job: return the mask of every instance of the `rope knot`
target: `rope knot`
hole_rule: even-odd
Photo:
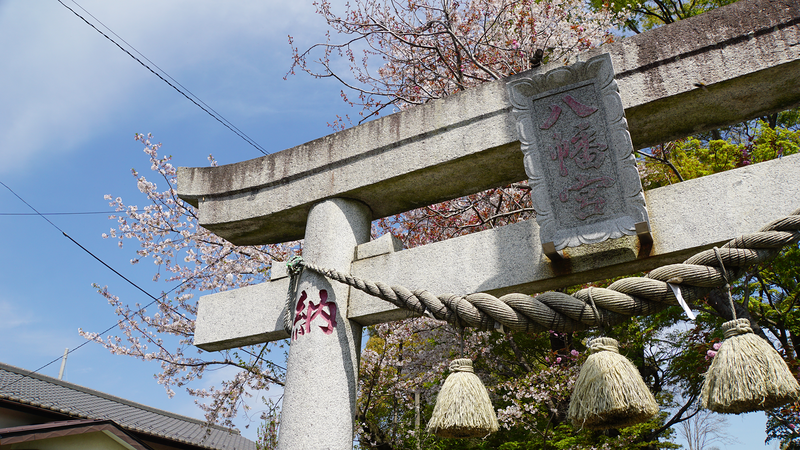
[[[744,318],[742,319],[736,319],[726,322],[721,326],[724,331],[724,335],[725,339],[744,334],[749,333],[753,333],[750,323],[749,319]]]
[[[292,275],[299,275],[302,271],[305,264],[303,258],[299,255],[295,255],[286,262],[288,271]]]
[[[300,255],[295,255],[286,262],[288,272],[291,277],[289,283],[285,305],[284,322],[283,320],[284,329],[289,336],[292,336],[293,323],[292,322],[292,312],[295,307],[295,300],[299,283],[299,279],[306,264]]]
[[[465,372],[474,373],[472,364],[472,360],[467,358],[463,358],[459,359],[456,359],[450,362],[449,368],[451,372]]]
[[[589,344],[589,348],[591,352],[609,351],[615,353],[619,353],[618,341],[612,338],[606,337],[599,337],[592,340]]]

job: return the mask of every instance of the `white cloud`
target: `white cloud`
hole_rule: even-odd
[[[26,311],[15,304],[6,300],[0,299],[0,325],[5,329],[18,327],[30,324],[34,321],[33,315],[30,311]]]
[[[54,326],[48,318],[44,318],[35,310],[31,309],[30,304],[23,301],[16,301],[0,300],[0,348],[1,362],[32,369],[34,365],[39,365],[63,354],[64,348],[83,343],[73,330],[68,331],[58,325]]]
[[[163,95],[169,88],[59,3],[11,2],[0,5],[0,39],[4,44],[4,58],[0,59],[0,73],[4,73],[0,93],[0,134],[5,142],[0,147],[0,174],[22,169],[43,161],[51,155],[72,152],[119,121],[151,107],[155,117],[162,111],[170,111],[171,104],[188,102],[178,94]],[[250,114],[264,112],[264,103],[247,104],[245,92],[263,87],[265,71],[271,71],[275,77],[282,76],[290,65],[287,34],[301,34],[319,20],[307,2],[230,1],[226,2],[187,0],[165,2],[156,0],[117,2],[81,0],[80,4],[122,38],[216,109],[236,108],[236,113]],[[63,2],[91,21],[96,22],[70,0]],[[321,34],[319,26],[313,34]]]

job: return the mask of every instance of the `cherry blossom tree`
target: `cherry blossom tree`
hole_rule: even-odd
[[[176,171],[168,157],[159,155],[160,144],[152,141],[152,136],[137,134],[134,138],[142,143],[150,162],[150,168],[165,188],[161,191],[157,184],[135,170],[131,170],[139,191],[147,197],[148,205],[142,208],[127,204],[120,198],[105,197],[118,214],[110,217],[117,223],[103,238],[117,240],[120,248],[124,248],[127,240],[136,245],[135,256],[130,262],[135,265],[150,259],[156,268],[152,281],[162,281],[176,285],[173,289],[160,295],[148,306],[126,303],[103,286],[95,285],[98,291],[114,307],[120,319],[118,336],[100,336],[96,333],[80,330],[81,336],[100,343],[113,353],[126,355],[146,361],[160,361],[162,372],[155,377],[171,397],[174,393],[173,388],[181,387],[197,398],[209,421],[232,425],[232,419],[240,409],[248,409],[247,398],[252,391],[268,389],[270,385],[283,383],[283,369],[269,360],[269,352],[275,345],[251,346],[235,350],[210,353],[195,348],[192,344],[197,307],[195,292],[216,292],[265,281],[273,261],[285,261],[289,245],[238,247],[197,225],[197,215],[194,208],[176,196]],[[190,383],[202,377],[206,370],[223,367],[235,368],[234,376],[217,387],[206,389],[192,387]],[[213,157],[209,156],[210,164],[215,165]]]
[[[334,14],[334,5],[324,0],[315,5],[330,27],[326,41],[304,51],[294,48],[292,71],[305,71],[317,77],[334,77],[344,84],[343,100],[360,108],[360,121],[387,111],[407,108],[552,61],[566,61],[570,54],[609,41],[614,21],[621,17],[605,5],[592,10],[579,0],[423,0],[419,1],[359,0],[347,5],[344,15]],[[197,292],[216,292],[266,280],[271,264],[285,260],[294,244],[248,247],[236,247],[197,225],[196,211],[176,196],[174,167],[149,135],[135,135],[143,145],[160,187],[142,174],[132,171],[138,187],[149,203],[141,209],[111,196],[105,197],[119,213],[112,218],[118,223],[103,237],[117,240],[120,246],[136,244],[132,265],[148,260],[156,264],[154,279],[178,285],[154,299],[153,306],[130,305],[102,286],[96,286],[121,318],[118,336],[101,336],[84,330],[80,333],[116,353],[160,362],[162,371],[156,377],[171,396],[178,387],[197,397],[209,421],[230,424],[237,411],[253,407],[246,400],[250,392],[283,383],[283,369],[270,360],[270,352],[280,343],[209,353],[192,348]],[[552,353],[552,346],[525,346],[524,352],[537,351],[525,356],[516,341],[527,337],[470,332],[461,351],[461,338],[450,328],[424,318],[374,327],[363,357],[359,424],[363,441],[388,433],[400,436],[398,427],[386,427],[372,419],[380,418],[387,398],[408,408],[408,388],[428,385],[423,403],[428,406],[452,353],[462,351],[483,365],[489,386],[510,402],[503,423],[508,427],[519,426],[522,399],[532,400],[543,392],[516,395],[510,378],[520,373],[506,370],[510,366],[539,370],[556,364],[554,372],[566,366],[545,361],[541,355]],[[374,224],[375,235],[393,231],[411,247],[533,217],[527,184],[520,183],[380,220]],[[236,371],[230,380],[205,390],[194,386],[208,369],[228,366]],[[277,408],[271,408],[266,433],[275,435]],[[350,119],[344,116],[332,124],[335,129],[343,128]],[[561,385],[561,393],[574,369],[568,369]],[[504,357],[494,357],[492,351],[505,351]],[[553,352],[552,362],[563,357]]]
[[[452,94],[487,81],[496,80],[537,66],[550,60],[564,60],[575,53],[611,40],[614,24],[625,18],[625,12],[614,13],[608,4],[592,10],[581,0],[356,0],[346,5],[344,13],[338,16],[329,0],[320,0],[314,4],[330,28],[326,34],[326,41],[302,50],[293,46],[294,60],[290,73],[302,71],[319,78],[335,78],[343,84],[342,97],[349,105],[360,107],[360,121],[377,115],[387,108],[403,109]],[[332,126],[339,128],[345,125],[345,118],[340,118]]]
[[[611,28],[629,18],[625,4],[640,8],[644,2],[596,3],[592,9],[577,0],[354,0],[337,13],[337,5],[320,0],[316,10],[330,25],[323,42],[304,50],[295,47],[290,73],[302,71],[317,77],[335,78],[343,84],[342,99],[359,110],[357,122],[436,99],[549,62],[566,62],[573,53],[612,40]],[[138,135],[160,187],[134,170],[133,176],[149,204],[141,209],[109,196],[108,201],[117,211],[115,227],[103,237],[136,246],[133,265],[150,259],[156,266],[154,278],[177,286],[155,299],[153,306],[129,305],[102,286],[96,287],[122,317],[117,337],[81,331],[85,337],[101,343],[113,352],[160,362],[162,371],[156,376],[171,395],[179,387],[196,396],[208,419],[229,424],[237,411],[249,408],[247,393],[283,383],[283,369],[270,360],[271,351],[282,344],[261,345],[208,354],[191,347],[196,311],[195,293],[220,291],[263,281],[274,263],[286,259],[294,245],[236,247],[198,226],[195,210],[175,196],[175,169],[149,136]],[[582,336],[539,333],[459,332],[446,325],[423,318],[370,327],[370,338],[362,354],[357,421],[360,445],[365,448],[463,448],[463,443],[435,441],[414,428],[414,392],[419,392],[423,428],[451,357],[463,355],[474,359],[476,371],[493,395],[502,427],[500,438],[521,445],[507,448],[547,448],[549,441],[563,448],[660,448],[656,441],[680,416],[655,421],[612,436],[575,431],[564,420],[565,402],[583,356]],[[534,217],[527,184],[523,182],[375,221],[373,234],[392,232],[412,247]],[[683,180],[707,170],[717,172],[731,167],[707,168],[702,155],[731,154],[732,167],[756,162],[759,149],[781,148],[776,157],[796,151],[796,135],[787,137],[773,130],[775,135],[749,141],[716,148],[711,140],[690,138],[649,150],[647,162],[642,164],[646,188]],[[655,392],[668,384],[693,384],[713,344],[706,329],[694,332],[699,338],[680,340],[697,347],[684,358],[664,357],[654,363],[659,351],[646,351],[644,341],[655,337],[653,330],[677,320],[658,317],[628,324],[629,329],[613,331],[629,335],[627,352],[647,376]],[[207,369],[229,366],[235,374],[219,386],[205,389],[194,386]],[[795,407],[776,422],[774,436],[794,440]],[[264,449],[272,446],[277,428],[277,406],[267,412]],[[330,124],[336,131],[352,123],[346,115]],[[665,370],[667,360],[680,362],[671,375]],[[765,305],[759,313],[766,316],[772,312]]]
[[[386,110],[401,110],[452,94],[487,81],[497,80],[551,61],[567,61],[570,55],[612,40],[611,30],[626,17],[626,9],[606,4],[591,8],[581,0],[358,0],[346,4],[341,15],[330,1],[320,0],[314,4],[329,26],[325,41],[303,50],[293,46],[294,58],[290,73],[302,71],[319,78],[335,78],[343,84],[342,99],[350,105],[359,108],[359,122],[376,116]],[[523,182],[386,218],[377,224],[379,229],[399,232],[407,248],[526,219],[533,217],[527,183]],[[338,118],[330,125],[335,129],[341,129],[351,122],[347,116]]]
[[[359,123],[388,111],[402,110],[553,61],[567,61],[572,54],[612,40],[611,29],[625,14],[613,14],[607,4],[591,11],[583,1],[481,0],[468,1],[438,0],[358,0],[347,5],[342,15],[336,13],[332,4],[324,0],[316,3],[318,13],[326,20],[330,28],[325,41],[302,51],[295,46],[292,73],[302,70],[316,77],[335,78],[343,84],[342,99],[359,110]],[[412,442],[429,447],[426,437],[408,426],[411,409],[411,386],[422,393],[422,403],[430,408],[450,357],[463,351],[483,366],[484,374],[506,374],[489,384],[498,396],[506,396],[509,413],[500,416],[507,428],[517,427],[534,416],[546,418],[528,429],[547,434],[549,425],[565,421],[564,396],[556,400],[551,394],[553,385],[540,382],[534,395],[521,370],[509,375],[508,367],[525,368],[534,373],[549,365],[517,347],[516,340],[529,338],[506,335],[489,338],[489,334],[468,332],[469,340],[462,351],[453,339],[456,334],[449,327],[431,324],[427,319],[414,319],[401,323],[387,324],[371,328],[371,337],[363,358],[358,421],[360,426],[359,441],[364,448],[402,448]],[[535,212],[531,206],[528,184],[523,182],[377,220],[377,232],[391,231],[409,248],[534,217]],[[533,405],[538,396],[550,397],[552,407],[541,412]],[[563,393],[576,371],[565,371],[559,392]],[[330,125],[338,130],[350,123],[350,117],[339,117]],[[495,357],[501,343],[514,349],[502,357]],[[522,407],[537,410],[524,415],[512,413]],[[540,346],[538,355],[552,352],[552,347]],[[563,371],[560,363],[550,373]],[[553,360],[563,360],[554,353]]]

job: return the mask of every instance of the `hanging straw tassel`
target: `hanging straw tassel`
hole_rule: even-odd
[[[736,319],[723,324],[725,339],[706,374],[701,394],[702,406],[718,413],[738,413],[774,408],[800,399],[800,386],[783,359],[775,349],[767,342],[753,333],[748,319]]]
[[[472,361],[468,359],[455,359],[450,364],[451,374],[447,377],[437,398],[432,417],[427,426],[427,431],[442,437],[452,438],[483,437],[498,430],[499,426],[496,415],[485,387],[478,377],[473,373]]]
[[[738,413],[774,408],[800,399],[800,386],[783,359],[773,347],[763,339],[753,334],[749,319],[737,319],[736,310],[730,290],[729,278],[719,248],[713,247],[720,267],[721,273],[726,283],[725,287],[734,319],[723,324],[725,338],[706,375],[701,394],[701,401],[703,407],[719,413]]]
[[[632,362],[619,353],[617,340],[611,338],[600,337],[591,341],[589,346],[592,353],[582,367],[571,397],[568,416],[575,426],[595,429],[622,428],[648,420],[658,413],[659,409],[654,398]]]

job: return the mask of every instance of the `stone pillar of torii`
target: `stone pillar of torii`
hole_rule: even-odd
[[[533,293],[645,270],[680,261],[695,253],[747,233],[796,209],[800,191],[800,154],[645,192],[646,216],[626,218],[625,232],[611,240],[575,247],[558,230],[581,228],[570,224],[540,225],[530,220],[404,251],[391,235],[369,242],[371,220],[527,179],[522,149],[530,145],[518,120],[521,110],[513,85],[564,69],[557,62],[309,142],[269,156],[217,168],[179,168],[178,195],[199,209],[199,224],[237,245],[268,244],[304,238],[304,258],[320,266],[354,274],[362,278],[437,293]],[[800,103],[800,3],[744,0],[714,11],[637,35],[578,55],[572,63],[583,64],[607,52],[635,149],[782,110]],[[292,330],[279,442],[280,449],[352,449],[361,326],[402,319],[409,313],[306,270],[299,281],[290,317]],[[284,266],[274,264],[270,282],[202,297],[199,302],[194,345],[210,351],[289,338],[283,324],[289,279]],[[557,121],[571,116],[587,118],[603,103],[571,85],[545,95],[544,113],[529,114],[544,133],[536,136],[541,150],[558,147]],[[598,205],[597,190],[621,182],[617,171],[585,177],[550,189],[550,198],[566,198],[574,217]],[[582,167],[567,167],[555,152],[556,175],[577,176]],[[608,142],[595,141],[595,153]],[[584,188],[593,179],[592,196]]]

